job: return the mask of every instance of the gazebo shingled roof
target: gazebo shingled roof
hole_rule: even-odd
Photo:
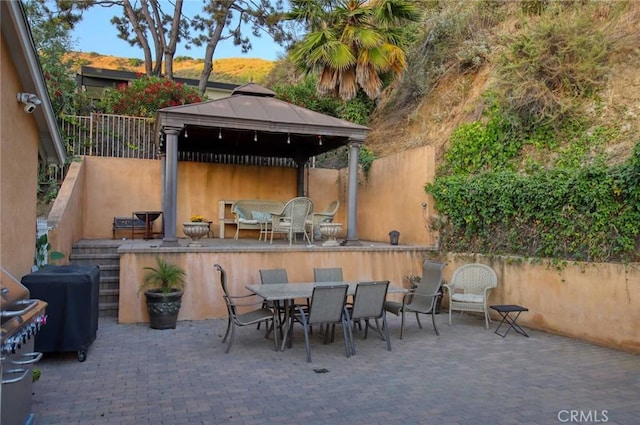
[[[179,151],[198,152],[291,158],[302,160],[344,146],[350,141],[364,141],[370,128],[310,110],[276,99],[273,91],[254,83],[249,83],[235,89],[231,96],[219,99],[192,104],[161,109],[158,113],[158,125],[160,129],[168,127],[182,129],[179,135]]]

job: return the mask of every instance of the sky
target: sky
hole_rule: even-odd
[[[76,25],[72,34],[75,44],[75,50],[83,52],[90,52],[119,57],[143,59],[143,52],[139,46],[131,46],[125,41],[117,37],[117,30],[110,21],[113,16],[123,14],[121,7],[105,7],[95,6],[84,12],[82,21]],[[240,46],[234,46],[232,40],[227,40],[218,44],[213,59],[232,58],[236,57],[243,58],[260,58],[270,60],[275,60],[284,53],[284,49],[276,44],[266,34],[261,37],[252,39],[252,49],[246,54],[242,53]],[[205,47],[192,46],[188,51],[182,46],[178,46],[175,56],[188,56],[198,59],[204,58]],[[185,0],[182,12],[188,16],[192,16],[201,12],[202,0]]]

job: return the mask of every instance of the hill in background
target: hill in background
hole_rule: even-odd
[[[262,83],[274,66],[276,62],[258,58],[228,58],[213,60],[213,71],[209,81],[239,84],[250,82]],[[92,52],[73,52],[79,66],[88,66],[107,69],[136,72],[144,72],[144,64],[141,59],[133,58],[125,58],[103,55]],[[203,66],[203,60],[183,56],[179,56],[174,59],[174,72],[176,77],[199,79]]]

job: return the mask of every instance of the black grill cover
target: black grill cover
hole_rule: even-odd
[[[63,265],[65,266],[47,266],[35,272],[25,275],[22,279],[22,284],[30,290],[30,298],[43,300],[48,303],[47,312],[47,322],[36,335],[35,342],[35,350],[41,352],[53,352],[78,351],[79,360],[84,361],[87,349],[96,338],[99,312],[98,304],[100,273],[98,266]]]

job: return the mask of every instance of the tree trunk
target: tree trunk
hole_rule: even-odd
[[[153,75],[153,70],[152,66],[153,62],[153,58],[151,56],[151,50],[149,47],[149,42],[146,36],[140,27],[140,23],[136,17],[136,15],[133,11],[130,0],[123,0],[122,4],[125,13],[131,22],[131,26],[132,25],[144,54],[144,65],[145,73],[149,76]]]
[[[175,6],[174,12],[168,44],[165,47],[165,77],[169,79],[173,80],[173,61],[176,49],[178,36],[179,35],[180,21],[183,0],[177,0]]]
[[[205,93],[208,80],[211,74],[212,70],[212,58],[218,43],[220,40],[224,24],[218,21],[210,39],[207,44],[205,53],[203,70],[200,77],[199,86],[199,92],[201,96]]]

